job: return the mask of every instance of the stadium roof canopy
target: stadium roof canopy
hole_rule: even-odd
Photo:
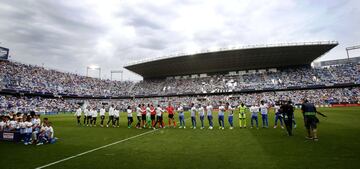
[[[293,66],[310,65],[312,61],[313,61],[329,51],[339,44],[335,41],[322,41],[320,42],[292,43],[269,45],[257,45],[238,48],[227,49],[223,48],[218,51],[206,51],[201,53],[189,54],[182,54],[174,56],[169,56],[148,60],[139,61],[125,66],[125,68],[140,75],[145,79],[159,78],[163,78],[171,76],[177,76],[197,74],[208,73],[217,73],[233,71],[248,70],[274,68],[280,68]]]

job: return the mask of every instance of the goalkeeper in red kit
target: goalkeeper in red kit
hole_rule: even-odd
[[[174,118],[174,108],[171,104],[170,101],[167,108],[166,106],[166,110],[168,113],[168,126],[170,127],[173,122],[173,126],[175,129],[176,125],[176,122]]]

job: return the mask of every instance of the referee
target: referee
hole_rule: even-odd
[[[314,104],[310,103],[309,102],[307,99],[304,99],[301,108],[303,114],[305,126],[307,131],[308,136],[305,138],[311,140],[318,141],[317,130],[317,123],[316,112],[317,112],[315,107]]]

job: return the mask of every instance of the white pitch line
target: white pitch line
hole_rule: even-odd
[[[110,146],[127,141],[128,140],[132,139],[157,131],[157,129],[155,130],[153,130],[142,133],[138,135],[133,136],[128,138],[111,143],[94,149],[72,156],[56,161],[39,167],[35,168],[36,169],[40,169],[48,167],[65,161],[81,156],[98,150],[103,149]]]
[[[92,152],[108,147],[125,141],[142,136],[156,131],[159,129],[155,129],[157,130],[153,130],[142,133],[138,135],[133,136],[122,140],[117,141],[113,143],[111,143],[107,145],[102,146],[91,150],[89,150],[85,152],[72,156],[56,161],[39,167],[35,168],[36,169],[42,169],[59,163],[75,158]],[[189,118],[185,119],[183,120],[185,121],[191,119]]]

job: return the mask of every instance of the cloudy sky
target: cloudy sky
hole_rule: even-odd
[[[138,60],[172,54],[183,51],[195,51],[203,49],[212,49],[220,47],[237,46],[256,44],[334,40],[339,41],[340,45],[319,60],[327,60],[346,57],[345,47],[356,45],[360,45],[360,0],[339,0],[335,1],[323,0],[232,0],[178,0],[174,1],[162,0],[151,1],[143,0],[65,0],[61,1],[51,0],[0,0],[0,45],[10,48],[11,59],[19,62],[39,65],[64,71],[86,75],[86,65],[97,64],[103,69],[103,77],[110,78],[110,70],[122,70],[125,64]],[[130,80],[138,80],[142,78],[125,70],[123,79]],[[90,72],[94,77],[97,72]],[[118,80],[121,75],[115,75]],[[360,52],[352,54],[357,56]]]

